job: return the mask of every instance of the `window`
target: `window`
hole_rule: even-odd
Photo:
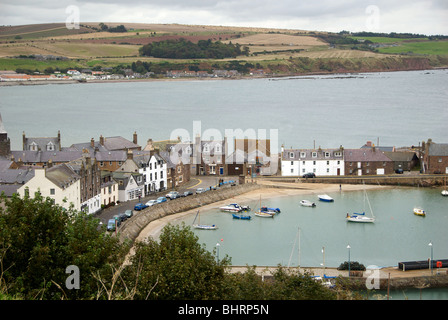
[[[52,188],[50,190],[50,195],[55,195],[55,190],[56,189]]]
[[[305,165],[305,161],[303,161],[302,164]]]
[[[290,158],[294,158],[294,153],[292,152],[290,152]]]
[[[313,165],[316,165],[316,161],[313,161]]]
[[[102,161],[100,161],[100,167],[103,167],[104,166],[104,162]]]
[[[326,170],[327,174],[328,173],[330,172],[328,167]]]
[[[325,152],[325,156],[326,158],[330,157],[330,152]]]
[[[47,151],[54,151],[55,149],[54,144],[50,141],[47,145]]]
[[[305,168],[303,168],[302,171],[302,173],[305,173]]]
[[[294,161],[291,161],[291,165],[295,164],[294,163]]]
[[[300,155],[301,158],[305,158],[306,156],[306,152],[301,152]]]
[[[369,166],[369,162],[366,162],[366,166]]]
[[[291,173],[295,172],[294,171],[293,167],[292,169],[291,167]]]
[[[350,162],[349,165],[352,166],[353,162]]]
[[[317,152],[312,152],[312,157],[315,158],[317,157]]]
[[[341,157],[342,153],[341,155],[341,152],[335,152],[334,155],[336,157]]]
[[[442,158],[439,158],[438,161],[440,164],[442,162]]]
[[[329,160],[328,162],[327,160],[327,167],[330,163]]]
[[[163,179],[163,171],[160,171],[160,178]]]

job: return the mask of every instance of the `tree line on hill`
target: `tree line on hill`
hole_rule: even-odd
[[[225,44],[219,41],[213,42],[210,40],[199,40],[196,44],[183,38],[175,40],[167,40],[150,43],[140,48],[139,51],[140,55],[145,56],[150,56],[159,58],[180,59],[199,59],[204,58],[217,59],[221,59],[230,57],[234,58],[240,55],[248,55],[249,51],[248,47],[241,48],[241,45],[237,44],[235,45],[230,42],[229,44]]]
[[[222,300],[307,299],[359,299],[347,290],[343,282],[334,290],[323,286],[306,273],[288,272],[282,266],[273,275],[273,281],[262,281],[253,268],[248,267],[246,272],[234,274],[225,271],[232,260],[227,256],[220,258],[201,245],[189,226],[181,225],[164,227],[158,241],[151,238],[144,242],[137,242],[134,246],[134,255],[128,257],[132,244],[108,233],[96,218],[76,211],[72,207],[67,210],[56,204],[49,197],[44,198],[37,192],[33,198],[13,195],[10,199],[1,194],[0,219],[0,299],[53,300],[125,300],[129,299],[140,300],[190,300]]]

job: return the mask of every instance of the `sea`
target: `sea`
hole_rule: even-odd
[[[231,144],[236,131],[253,138],[271,138],[271,153],[282,148],[339,148],[359,148],[370,140],[378,146],[417,146],[429,139],[437,143],[448,143],[448,69],[436,70],[327,75],[231,80],[134,81],[91,83],[0,86],[0,112],[4,129],[9,135],[12,150],[22,150],[22,133],[29,137],[55,137],[60,130],[62,146],[67,147],[75,143],[88,142],[92,138],[119,136],[132,140],[134,131],[138,136],[138,143],[144,147],[148,139],[157,140],[176,139],[179,135],[184,141],[193,140],[198,133],[203,139],[218,140],[226,136]],[[263,204],[281,208],[282,213],[273,219],[254,218],[250,221],[235,221],[228,215],[216,210],[201,214],[201,223],[216,223],[220,228],[215,231],[195,231],[201,242],[212,251],[219,242],[220,254],[231,256],[233,265],[291,265],[336,267],[350,258],[367,266],[395,266],[399,261],[426,260],[431,255],[428,243],[432,243],[434,259],[448,259],[448,199],[440,195],[440,190],[417,188],[398,188],[391,190],[369,190],[368,194],[376,220],[374,224],[355,224],[344,221],[346,213],[365,209],[363,192],[335,192],[335,203],[319,203],[316,208],[299,207],[300,196],[267,199]],[[423,206],[429,213],[423,218],[412,214],[413,206]],[[448,290],[443,290],[426,299],[448,299]],[[310,195],[308,200],[317,201],[316,195]],[[191,225],[188,217],[184,222]]]

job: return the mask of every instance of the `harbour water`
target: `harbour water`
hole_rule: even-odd
[[[336,201],[329,203],[318,201],[317,195],[279,197],[261,200],[262,205],[281,209],[281,213],[272,218],[253,217],[250,221],[233,219],[230,213],[221,212],[218,208],[201,212],[201,223],[218,225],[219,229],[212,231],[194,230],[200,240],[211,252],[218,242],[220,246],[220,255],[230,255],[233,265],[243,265],[274,266],[278,264],[294,266],[300,265],[306,267],[317,267],[325,262],[325,267],[337,267],[343,262],[348,260],[348,253],[347,245],[350,245],[350,253],[351,261],[358,261],[366,266],[375,265],[380,267],[395,266],[401,261],[425,260],[430,257],[429,243],[433,243],[433,259],[445,259],[448,255],[448,203],[446,198],[440,195],[440,189],[425,189],[401,187],[387,190],[369,190],[367,194],[375,217],[375,223],[360,223],[346,222],[346,213],[361,212],[365,211],[369,215],[369,205],[364,203],[364,191],[340,191],[328,194]],[[413,206],[422,206],[427,212],[426,218],[413,215]],[[302,207],[299,203],[304,198],[315,202],[317,207]],[[256,200],[254,203],[243,203],[253,208],[260,207]],[[184,223],[191,226],[193,217],[186,217]]]
[[[360,223],[346,222],[346,213],[361,212],[365,211],[368,216],[370,210],[363,191],[341,191],[328,194],[336,201],[329,203],[318,201],[317,195],[295,196],[281,197],[262,200],[262,205],[281,209],[281,213],[271,219],[252,216],[251,220],[235,220],[230,213],[222,212],[217,208],[201,212],[201,223],[218,225],[218,229],[213,231],[192,229],[201,242],[211,252],[219,246],[219,258],[228,255],[233,265],[275,266],[279,264],[288,266],[317,267],[337,267],[345,261],[357,261],[367,267],[372,266],[383,267],[396,266],[402,261],[425,260],[431,258],[431,242],[434,260],[448,258],[448,199],[440,195],[440,188],[430,189],[402,187],[386,190],[369,190],[367,194],[376,220],[372,223]],[[390,294],[391,300],[448,300],[448,288],[415,289],[410,288],[403,290],[393,290]],[[413,214],[414,205],[425,209],[428,214],[424,218]],[[299,203],[303,198],[316,202],[316,207],[302,207]],[[192,224],[193,217],[187,217],[175,223]],[[253,208],[260,207],[256,200],[254,203],[243,203]],[[381,295],[384,300],[386,291],[377,291]],[[370,299],[379,299],[370,292]]]
[[[131,140],[135,130],[138,134],[140,144],[145,145],[147,139],[160,140],[168,139],[175,128],[182,128],[193,134],[193,120],[201,121],[202,131],[212,128],[218,129],[224,137],[225,129],[266,129],[269,138],[269,129],[278,129],[278,146],[301,148],[312,148],[314,144],[323,148],[336,148],[342,145],[347,148],[358,148],[368,140],[391,146],[410,146],[431,138],[436,142],[446,142],[446,124],[448,120],[448,70],[433,70],[349,75],[335,75],[270,79],[235,80],[169,81],[77,84],[0,87],[0,112],[13,149],[22,149],[22,131],[29,137],[55,136],[60,129],[63,147],[74,143],[87,142],[93,137],[98,140],[100,136],[122,136]]]

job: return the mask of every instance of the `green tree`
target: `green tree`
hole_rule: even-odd
[[[136,288],[135,299],[160,299],[164,300],[175,299],[219,299],[222,295],[222,290],[225,279],[225,267],[230,264],[230,259],[225,257],[217,263],[215,256],[198,243],[198,239],[190,229],[184,225],[180,226],[168,225],[164,227],[158,242],[150,238],[147,243],[140,242],[135,244],[135,253],[131,259],[132,266],[128,266],[125,279],[128,287]]]
[[[6,293],[13,296],[19,295],[26,299],[65,299],[101,297],[98,293],[97,278],[111,279],[115,268],[121,264],[127,247],[119,243],[117,238],[106,235],[104,228],[99,228],[98,220],[74,210],[72,206],[67,210],[60,206],[55,204],[52,198],[44,198],[37,192],[33,199],[27,196],[22,199],[17,194],[8,200],[3,194],[0,201],[5,205],[0,211],[0,255],[2,283],[3,287],[8,289]],[[67,277],[66,268],[71,265],[76,265],[80,270],[80,289],[68,290],[65,285]]]

